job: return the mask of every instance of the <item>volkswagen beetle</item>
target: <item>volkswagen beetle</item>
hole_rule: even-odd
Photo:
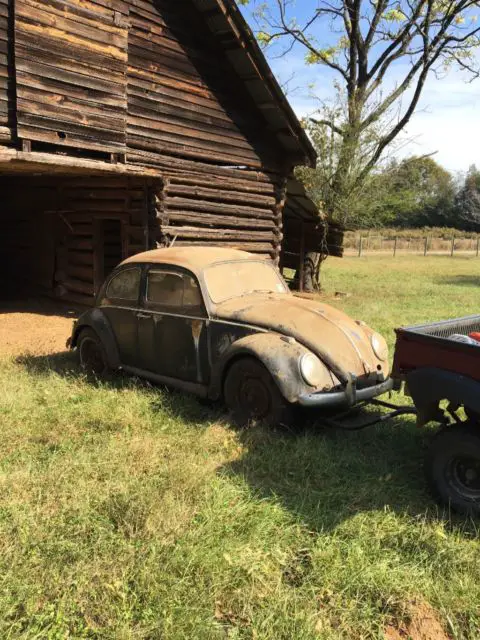
[[[157,383],[179,388],[212,400],[222,399],[240,422],[256,419],[276,424],[285,421],[293,405],[323,408],[334,407],[344,408],[380,395],[392,388],[386,341],[362,322],[353,320],[343,313],[322,302],[299,297],[291,293],[280,274],[272,263],[242,251],[210,247],[186,248],[161,249],[140,253],[122,262],[107,278],[98,295],[95,307],[87,311],[75,322],[69,346],[76,349],[82,368],[99,375],[110,369],[119,369]]]

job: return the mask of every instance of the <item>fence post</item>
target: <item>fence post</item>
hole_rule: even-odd
[[[396,255],[397,249],[397,244],[398,236],[395,236],[394,240],[394,244],[393,257],[397,256]]]
[[[428,246],[428,236],[425,237],[424,250],[424,256],[428,255],[427,254]]]
[[[362,253],[363,238],[362,235],[360,235],[359,240],[359,246],[358,253],[358,257],[361,257]]]
[[[454,254],[455,242],[455,236],[452,236],[451,252],[451,256],[452,258]]]
[[[480,236],[477,237],[476,252],[476,257],[480,256],[479,255],[480,245]]]

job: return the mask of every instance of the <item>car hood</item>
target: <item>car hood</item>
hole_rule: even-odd
[[[372,330],[362,323],[357,322],[344,313],[326,304],[292,295],[264,295],[254,294],[229,300],[217,306],[216,315],[220,318],[269,329],[294,338],[319,356],[344,383],[350,373],[362,378],[377,377],[380,366],[384,376],[388,375],[388,362],[380,361],[373,351],[371,344]]]

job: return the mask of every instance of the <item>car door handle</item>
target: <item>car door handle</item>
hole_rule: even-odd
[[[136,314],[137,318],[142,319],[149,319],[150,317],[150,315],[149,314],[145,314],[140,312]]]

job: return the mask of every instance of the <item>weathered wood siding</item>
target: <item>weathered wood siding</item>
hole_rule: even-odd
[[[141,149],[153,152],[170,153],[186,158],[205,160],[214,163],[258,167],[275,164],[279,156],[275,151],[275,143],[266,139],[264,122],[227,62],[224,53],[208,33],[204,20],[189,0],[174,2],[167,0],[131,0],[128,52],[128,120],[127,141],[130,149]]]
[[[0,142],[7,142],[11,140],[12,136],[12,130],[15,125],[15,93],[13,55],[13,0],[0,0]]]
[[[128,5],[121,0],[15,0],[15,54],[18,138],[110,153],[115,152],[123,153],[125,149],[127,46],[128,42]]]

